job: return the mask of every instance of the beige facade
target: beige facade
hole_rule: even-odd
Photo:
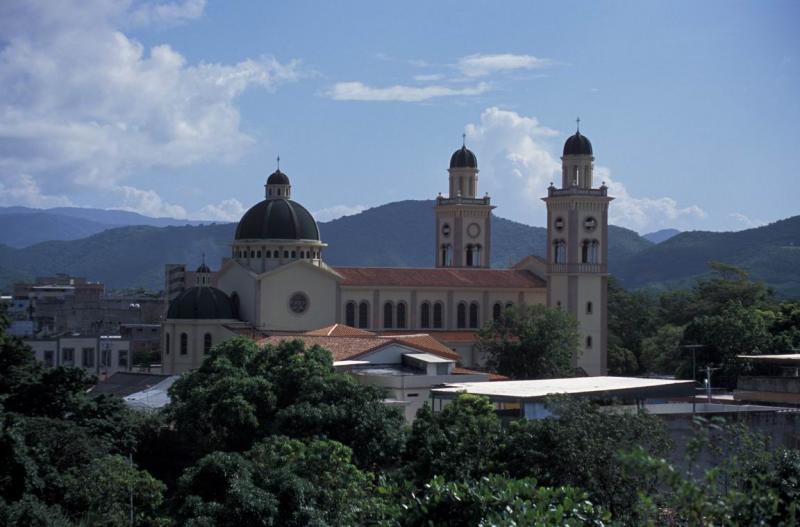
[[[329,267],[322,258],[323,247],[315,222],[303,207],[287,198],[292,194],[287,176],[278,170],[271,175],[266,186],[266,199],[252,207],[239,223],[231,254],[215,274],[219,295],[230,297],[232,319],[215,319],[211,314],[196,320],[167,318],[164,324],[164,367],[167,374],[199,367],[209,334],[213,344],[237,334],[224,326],[244,322],[254,331],[269,334],[301,333],[336,324],[380,332],[405,331],[439,333],[476,331],[510,306],[543,304],[568,310],[579,319],[582,348],[576,351],[575,365],[591,375],[605,374],[606,360],[607,215],[609,199],[605,187],[592,188],[592,155],[564,155],[563,189],[548,188],[548,251],[545,260],[529,256],[510,269],[490,269],[492,207],[488,196],[476,199],[478,170],[475,155],[464,147],[453,154],[449,171],[449,196],[436,199],[436,268],[416,269]],[[440,339],[460,355],[462,366],[479,366],[484,362],[469,339]],[[181,333],[186,335],[186,353],[177,352]]]

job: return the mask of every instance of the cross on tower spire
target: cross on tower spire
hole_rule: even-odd
[[[581,131],[580,130],[580,117],[578,117],[576,118],[577,128],[577,132]]]
[[[465,147],[465,142],[466,134],[464,133],[462,133],[462,147]]]
[[[279,172],[280,168],[280,157],[278,154],[277,159],[277,169]]]

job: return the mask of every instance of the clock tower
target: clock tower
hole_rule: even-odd
[[[488,194],[483,197],[476,197],[477,193],[478,168],[475,154],[462,143],[462,147],[454,152],[451,157],[449,171],[449,195],[445,197],[439,194],[436,203],[436,238],[435,257],[436,267],[460,267],[489,268],[491,264],[491,212],[494,207],[490,203]]]
[[[548,238],[546,271],[548,279],[547,306],[569,310],[579,321],[580,342],[574,362],[575,366],[590,375],[605,375],[607,370],[607,292],[608,270],[608,209],[610,201],[605,183],[597,188],[593,188],[593,152],[590,140],[578,131],[565,142],[562,159],[562,179],[560,189],[550,184],[547,197],[543,198],[547,206]]]

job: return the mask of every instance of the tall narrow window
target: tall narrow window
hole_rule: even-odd
[[[366,301],[362,301],[359,305],[358,327],[363,329],[369,327],[369,305]]]
[[[501,318],[503,310],[502,304],[500,302],[496,302],[493,306],[493,320],[498,322]]]
[[[467,245],[466,250],[466,266],[470,267],[473,266],[473,246],[471,245]]]
[[[481,256],[482,247],[479,245],[475,245],[473,251],[473,265],[476,267],[481,267],[482,263],[481,261],[482,255]]]
[[[169,355],[170,351],[170,334],[168,333],[166,333],[165,344],[165,355]]]
[[[384,304],[383,317],[383,324],[384,328],[393,328],[393,305],[391,302],[387,302]]]
[[[467,308],[466,304],[462,302],[458,304],[457,311],[457,329],[466,329],[466,312]]]
[[[356,303],[352,301],[347,302],[345,309],[345,324],[352,327],[356,327]]]
[[[592,338],[591,336],[587,336],[586,339],[586,348],[591,348],[592,346]]]
[[[477,302],[472,302],[469,307],[469,327],[473,329],[478,327],[479,323],[479,306]]]
[[[434,304],[433,315],[433,327],[436,329],[441,329],[443,326],[443,305],[441,302],[437,302]]]
[[[430,328],[430,303],[426,301],[422,303],[420,310],[420,327],[425,329]]]
[[[397,304],[396,325],[398,329],[402,329],[406,328],[406,306],[405,302],[401,302]]]
[[[564,240],[556,240],[554,243],[554,263],[566,263],[566,245]]]
[[[590,243],[587,239],[581,242],[581,263],[590,263]]]
[[[591,301],[588,301],[586,305],[586,313],[588,314],[592,314],[593,310],[593,305]]]
[[[210,353],[212,346],[212,337],[210,333],[206,333],[204,336],[204,354],[206,355],[210,354]]]
[[[188,335],[185,333],[181,333],[180,338],[180,354],[185,356],[188,352]]]

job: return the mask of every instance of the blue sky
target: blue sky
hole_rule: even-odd
[[[292,180],[295,198],[324,220],[394,200],[431,198],[447,187],[446,163],[464,133],[481,166],[479,190],[491,194],[499,215],[540,226],[545,214],[539,198],[558,173],[560,148],[580,115],[582,131],[594,142],[597,182],[607,180],[613,195],[612,222],[644,233],[661,228],[739,230],[800,213],[797,163],[800,74],[799,2],[744,2],[229,2],[192,0],[167,2],[89,0],[82,2],[11,2],[0,5],[0,138],[0,205],[56,206],[68,205],[131,209],[150,215],[232,220],[263,197],[263,181],[274,169],[277,154]]]

